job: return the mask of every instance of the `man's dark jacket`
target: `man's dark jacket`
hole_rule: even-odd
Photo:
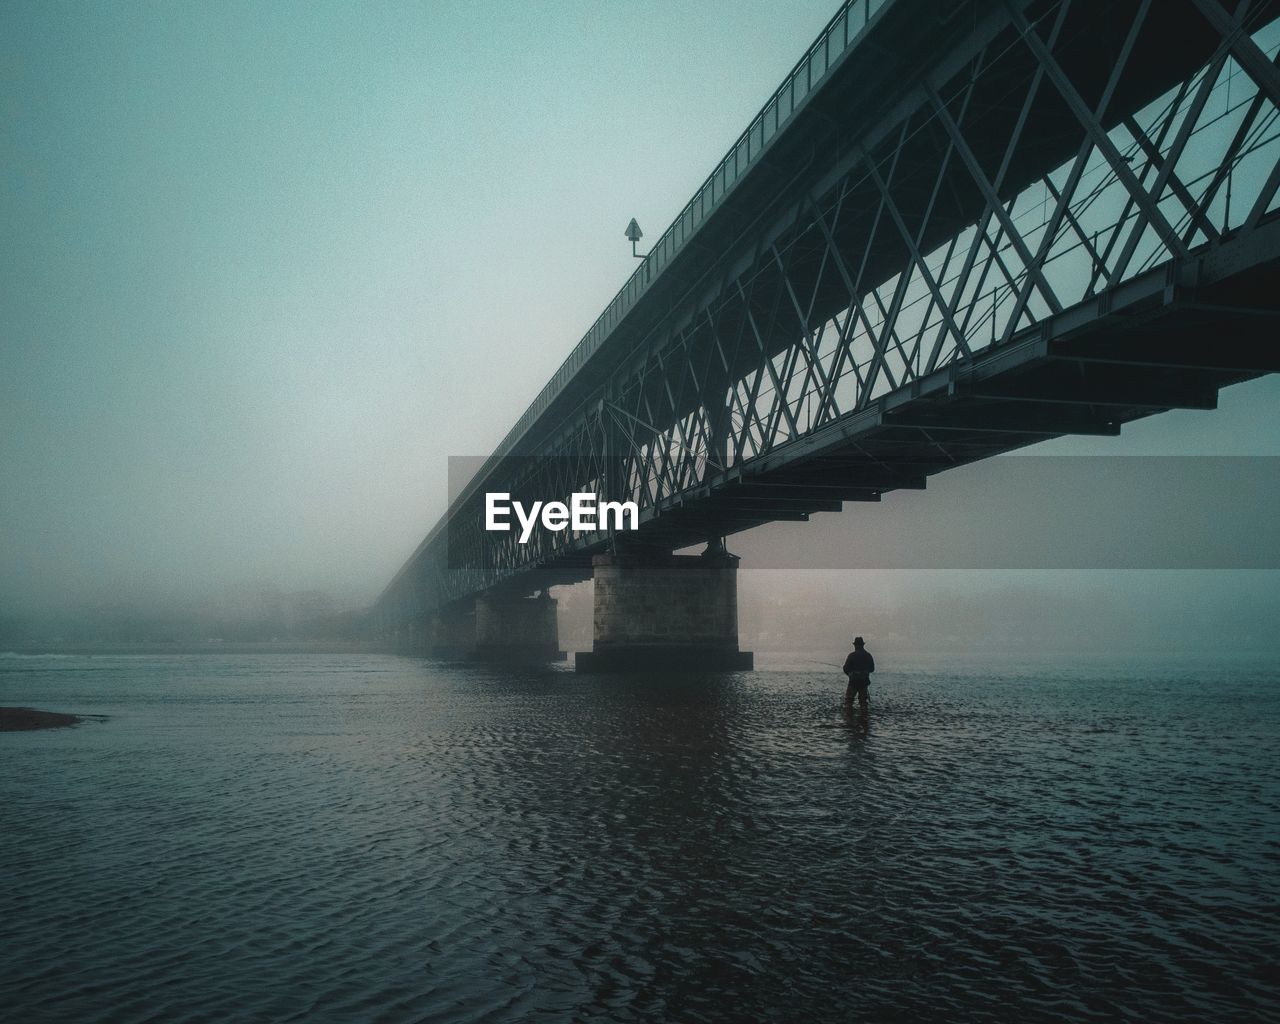
[[[846,675],[853,675],[866,677],[875,670],[875,664],[872,655],[866,649],[860,648],[851,652],[844,663],[843,670]]]

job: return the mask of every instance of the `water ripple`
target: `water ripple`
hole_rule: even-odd
[[[1255,1020],[1276,1013],[1280,991],[1274,971],[1280,903],[1280,698],[1275,674],[1236,672],[1205,702],[1199,673],[1167,669],[950,671],[928,666],[878,675],[870,714],[844,720],[833,680],[786,670],[704,679],[612,679],[452,668],[385,656],[227,656],[0,660],[0,702],[111,716],[57,733],[5,734],[0,755],[0,1006],[20,1022],[279,1021],[744,1020]]]

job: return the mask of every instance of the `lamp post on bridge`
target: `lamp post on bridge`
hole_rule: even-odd
[[[633,216],[624,232],[626,238],[632,243],[632,253],[634,257],[644,259],[647,254],[639,254],[636,250],[636,244],[643,236],[642,231],[637,221]]]

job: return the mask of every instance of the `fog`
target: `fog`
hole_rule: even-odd
[[[144,638],[297,634],[348,630],[446,508],[448,457],[491,451],[634,267],[622,230],[632,215],[656,238],[832,13],[832,0],[760,3],[379,5],[223,3],[204,5],[9,3],[0,14],[0,637]],[[729,545],[763,573],[743,573],[743,630],[785,647],[787,633],[844,644],[851,614],[875,612],[882,633],[920,613],[938,629],[996,634],[1032,606],[1067,633],[1114,634],[1118,614],[1098,593],[1137,609],[1152,638],[1183,634],[1192,608],[1210,622],[1249,621],[1276,603],[1274,513],[1262,480],[1226,493],[1196,486],[1171,520],[1167,491],[1090,507],[1090,535],[1123,537],[1154,517],[1170,532],[1144,535],[1162,551],[1215,521],[1220,552],[1192,571],[1116,572],[1104,550],[1078,563],[1060,557],[1080,506],[1052,507],[1019,490],[944,502],[960,479],[914,495],[737,538]],[[1049,455],[1280,455],[1280,382],[1270,379],[1229,388],[1217,413],[1168,413],[1111,439],[1064,440],[1034,449]],[[995,521],[1027,525],[1020,562],[847,561],[818,580],[832,550],[860,551],[911,535],[915,515],[979,536]],[[566,622],[583,591],[565,592]]]

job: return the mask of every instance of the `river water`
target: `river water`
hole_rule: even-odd
[[[973,662],[906,662],[882,649],[868,715],[842,718],[838,672],[793,658],[753,673],[693,679],[579,677],[563,670],[512,672],[377,655],[0,656],[0,703],[110,716],[65,730],[0,734],[0,1017],[12,1021],[369,1021],[1262,1020],[1280,1009],[1280,674],[1264,662]]]

